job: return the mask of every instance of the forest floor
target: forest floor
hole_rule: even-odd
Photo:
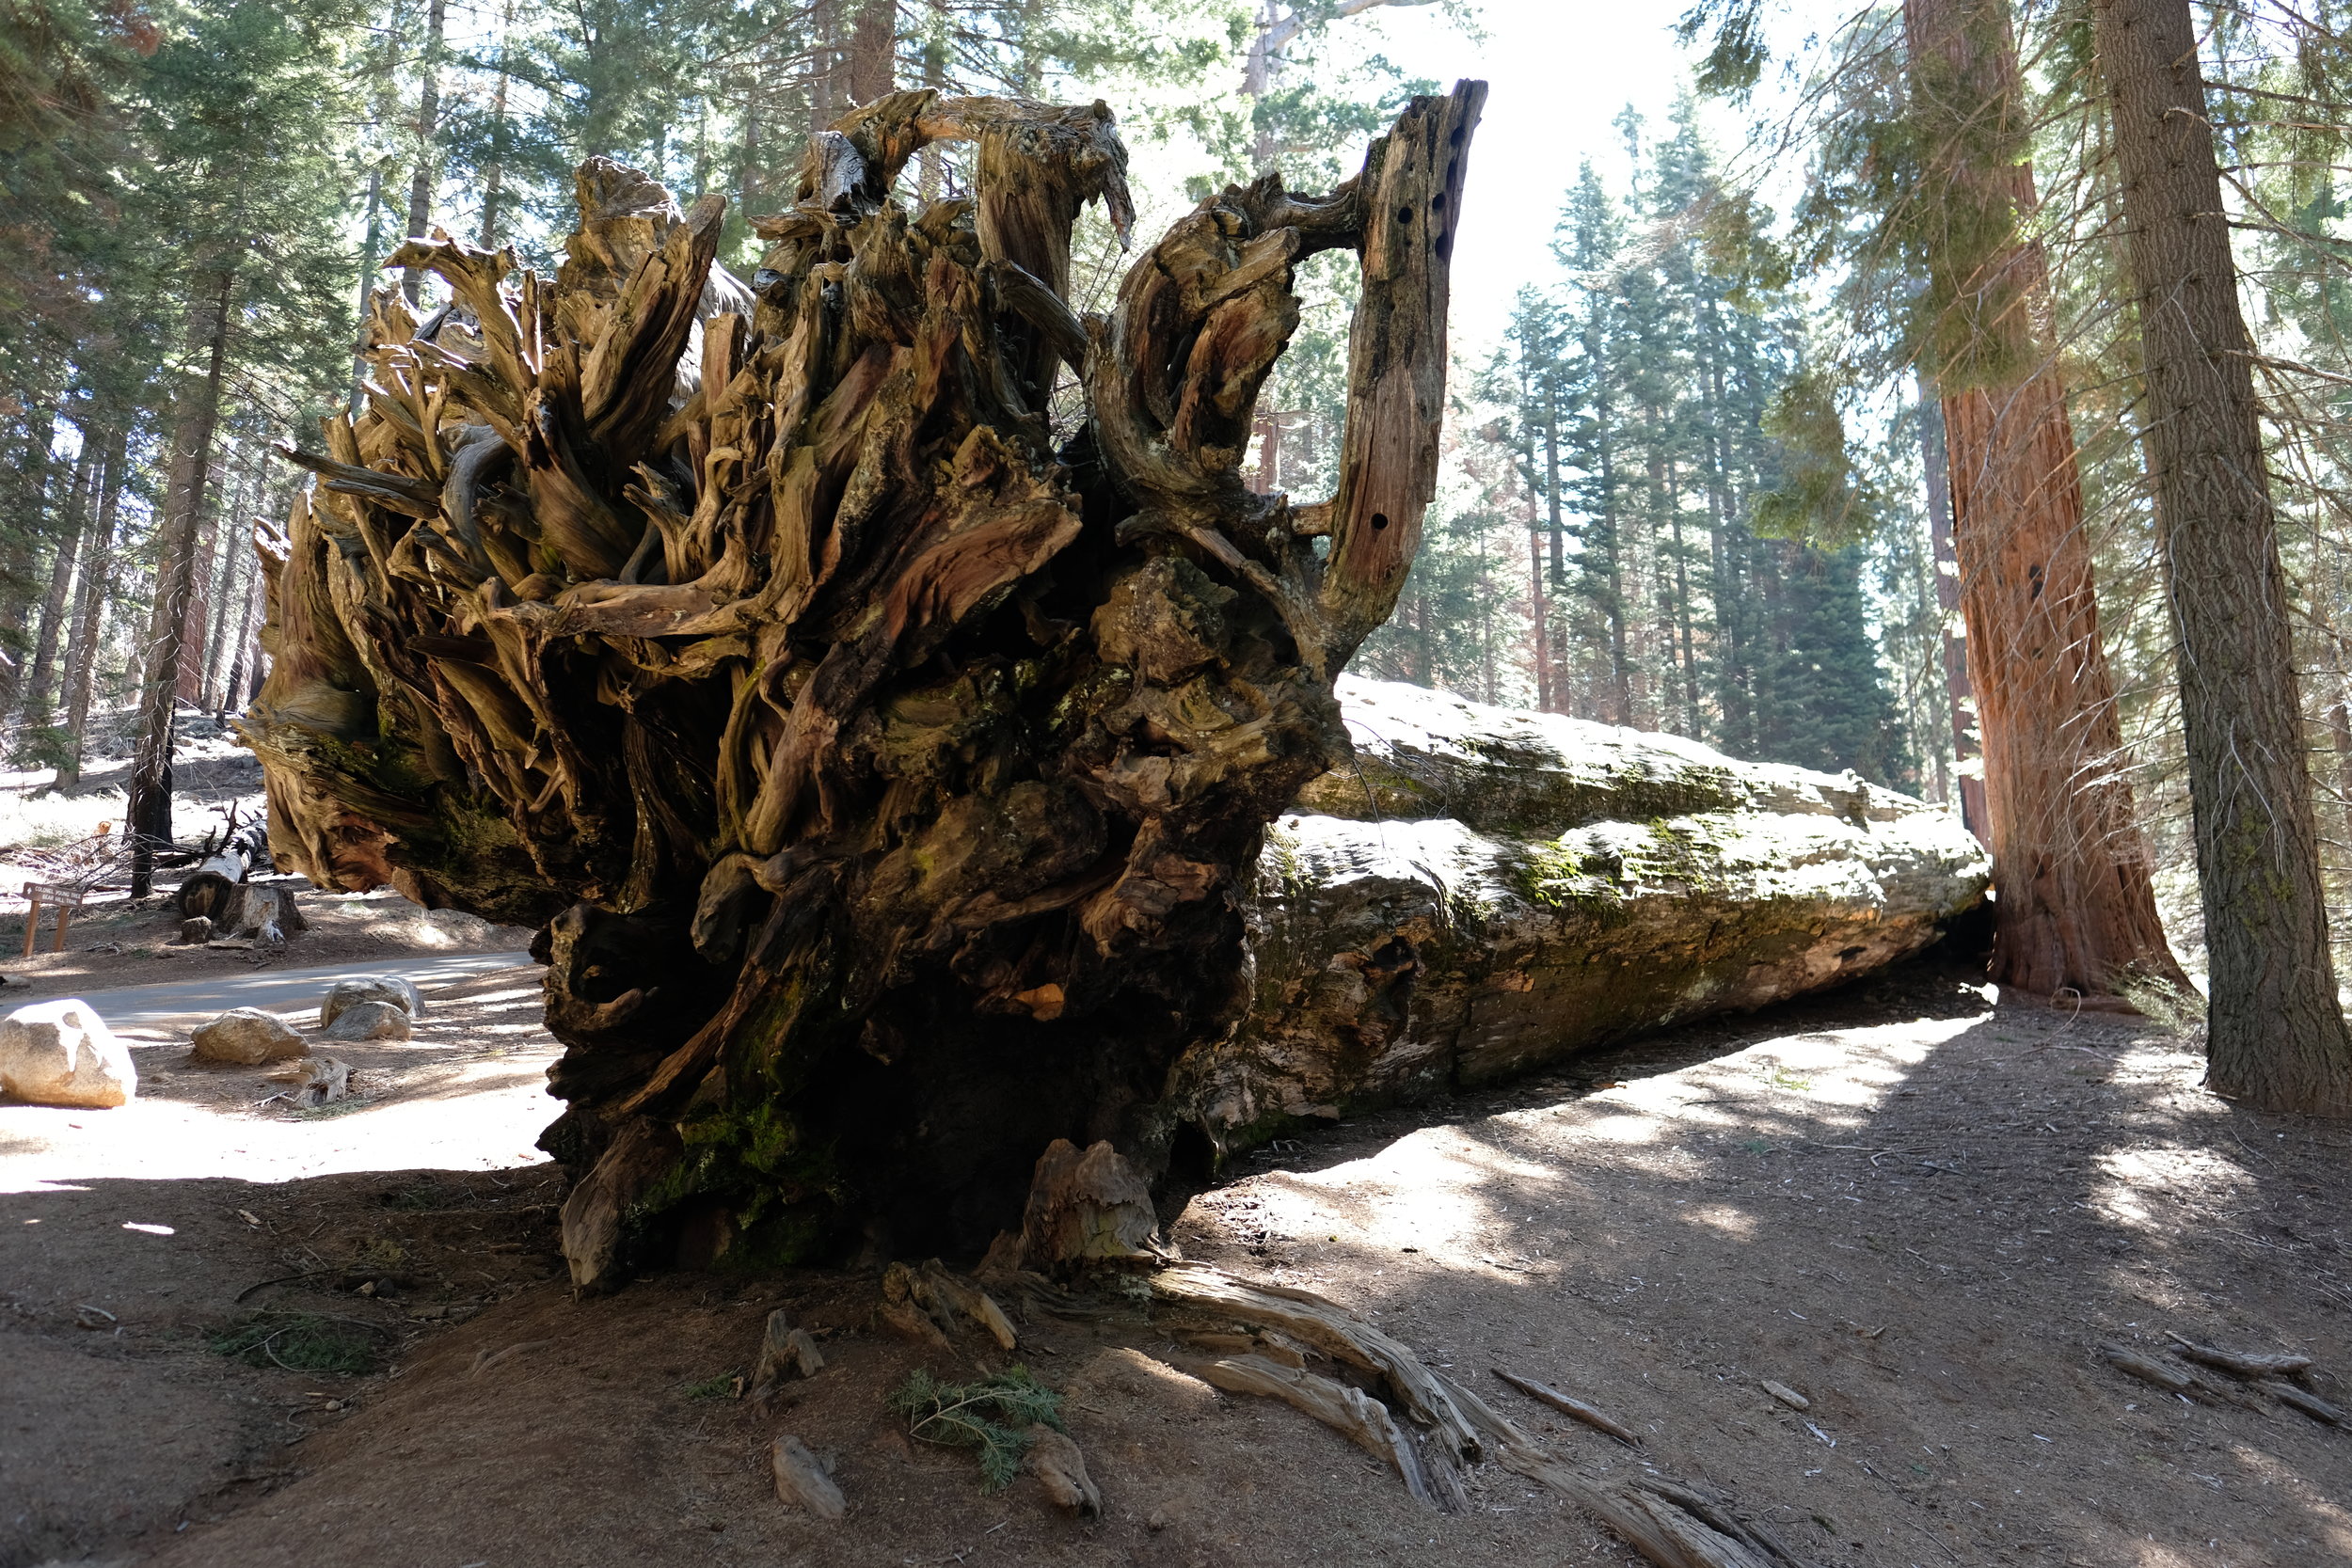
[[[1485,1394],[1560,1456],[1598,1471],[1643,1458],[1504,1389],[1497,1367],[1582,1395],[1642,1433],[1663,1469],[1724,1486],[1820,1564],[2313,1565],[2352,1560],[2352,1435],[2285,1413],[2185,1402],[2123,1377],[2094,1354],[2106,1340],[2160,1349],[2167,1334],[2316,1356],[2323,1396],[2352,1403],[2352,1199],[2344,1130],[2244,1111],[2203,1093],[2187,1043],[2143,1022],[1999,1005],[1952,972],[1918,963],[1837,994],[1581,1057],[1550,1075],[1286,1141],[1189,1199],[1169,1228],[1186,1257],[1342,1301]],[[1532,1564],[1631,1561],[1629,1552],[1564,1501],[1490,1465],[1471,1473],[1465,1513],[1428,1512],[1360,1451],[1285,1405],[1214,1392],[1195,1376],[1206,1355],[1145,1319],[1027,1318],[1017,1357],[1056,1388],[1105,1502],[1099,1523],[1064,1519],[1027,1477],[986,1496],[971,1453],[911,1441],[884,1400],[927,1354],[877,1329],[872,1271],[667,1275],[576,1305],[556,1251],[557,1177],[527,1150],[552,1106],[535,1078],[553,1048],[535,1024],[527,968],[450,988],[416,1042],[386,1048],[380,1087],[345,1114],[299,1117],[251,1104],[258,1069],[158,1070],[143,1105],[106,1114],[0,1109],[0,1565],[131,1561],[180,1568],[555,1568],[612,1564]],[[731,1394],[776,1306],[818,1335],[828,1366],[763,1414]],[[775,1500],[766,1451],[787,1432],[832,1464],[850,1513],[824,1525]],[[968,1342],[928,1364],[949,1376],[1007,1360]],[[171,1139],[103,1131],[134,1111],[180,1130]],[[1768,1378],[1810,1398],[1802,1416],[1760,1391]]]

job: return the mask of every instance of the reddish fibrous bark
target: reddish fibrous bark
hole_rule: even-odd
[[[2008,0],[1905,0],[1916,111],[1933,137],[1925,203],[1929,257],[1942,308],[1927,346],[1942,397],[1960,595],[1984,758],[1985,828],[1994,857],[1997,914],[1991,976],[2033,995],[2112,993],[2140,980],[2187,987],[2162,928],[2125,768],[2114,689],[2101,636],[2076,455],[2063,385],[2036,325],[2050,293],[2042,251],[2021,229],[2035,204],[2031,169],[2018,161],[2014,128],[2023,113]]]

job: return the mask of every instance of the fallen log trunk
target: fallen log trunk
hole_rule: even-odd
[[[1267,821],[1347,753],[1331,679],[1392,607],[1415,554],[1443,425],[1448,267],[1481,84],[1409,103],[1355,179],[1326,198],[1295,196],[1272,174],[1209,198],[1136,262],[1105,319],[1067,303],[1073,223],[1090,199],[1126,230],[1125,158],[1107,110],[899,92],[863,106],[814,138],[792,209],[754,222],[771,248],[747,286],[712,264],[724,203],[707,196],[683,213],[644,176],[597,159],[580,170],[580,226],[551,280],[454,241],[409,241],[387,263],[438,273],[457,307],[421,325],[390,292],[377,296],[363,412],[326,420],[322,451],[289,454],[321,477],[266,554],[273,671],[243,731],[264,763],[278,863],[344,888],[393,882],[421,901],[545,927],[548,1026],[569,1046],[550,1083],[570,1108],[543,1141],[579,1178],[564,1226],[575,1278],[594,1290],[666,1258],[794,1259],[860,1233],[908,1255],[977,1247],[1020,1214],[1034,1161],[1054,1139],[1112,1140],[1151,1163],[1173,1122],[1164,1098],[1177,1059],[1248,1009],[1240,896]],[[1338,493],[1311,507],[1249,491],[1238,472],[1261,384],[1298,320],[1295,267],[1334,248],[1361,259]],[[907,209],[893,193],[900,168],[932,141],[970,142],[972,196]]]
[[[1951,814],[1848,776],[1733,760],[1694,742],[1549,715],[1498,709],[1424,689],[1346,678],[1339,683],[1355,759],[1311,783],[1270,833],[1248,911],[1255,1000],[1240,1029],[1186,1054],[1172,1097],[1217,1156],[1258,1143],[1301,1118],[1325,1118],[1496,1080],[1632,1034],[1766,1005],[1842,983],[1921,950],[1984,895],[1990,867],[1981,847]]]

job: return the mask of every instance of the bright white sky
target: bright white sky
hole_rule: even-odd
[[[1483,360],[1501,337],[1517,289],[1551,272],[1550,241],[1562,200],[1581,159],[1591,157],[1613,188],[1624,189],[1623,140],[1613,123],[1629,103],[1655,123],[1663,122],[1688,75],[1685,55],[1670,29],[1683,7],[1675,0],[1489,0],[1482,7],[1484,41],[1473,40],[1435,7],[1393,9],[1343,24],[1386,35],[1380,50],[1404,70],[1448,86],[1458,77],[1480,77],[1490,84],[1485,117],[1476,135],[1454,263],[1452,323],[1454,347],[1472,362]]]
[[[1629,103],[1661,132],[1690,75],[1690,58],[1671,31],[1686,0],[1484,0],[1478,7],[1484,40],[1474,40],[1437,7],[1383,8],[1336,25],[1362,34],[1367,52],[1381,53],[1407,72],[1450,86],[1456,77],[1483,77],[1491,90],[1476,139],[1454,261],[1452,319],[1454,347],[1469,361],[1482,361],[1499,340],[1518,288],[1551,274],[1549,243],[1563,198],[1581,160],[1590,156],[1613,188],[1623,192],[1626,168],[1622,137],[1613,123]],[[1774,31],[1776,44],[1793,43],[1808,27],[1829,27],[1857,8],[1859,0],[1787,0]],[[1737,151],[1743,122],[1722,105],[1709,105],[1705,115],[1724,155]]]

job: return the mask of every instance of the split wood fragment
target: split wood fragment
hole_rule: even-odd
[[[2312,1357],[2293,1354],[2272,1354],[2239,1352],[2201,1344],[2168,1330],[2168,1336],[2179,1348],[2179,1354],[2185,1359],[2247,1377],[2276,1377],[2295,1375],[2307,1370],[2315,1364]]]
[[[1438,1506],[1411,1442],[1398,1427],[1387,1407],[1359,1389],[1302,1369],[1287,1367],[1254,1354],[1218,1360],[1199,1372],[1203,1380],[1223,1390],[1279,1399],[1331,1428],[1394,1468],[1414,1498],[1429,1506]]]
[[[778,1499],[804,1509],[823,1520],[838,1520],[846,1513],[846,1501],[841,1490],[814,1453],[796,1436],[787,1434],[775,1439],[771,1448],[771,1468]]]
[[[1629,1446],[1640,1447],[1642,1442],[1641,1436],[1592,1404],[1548,1386],[1498,1368],[1490,1369],[1497,1377],[1521,1392]]]
[[[1061,1510],[1083,1518],[1099,1518],[1103,1507],[1099,1490],[1089,1474],[1080,1449],[1069,1435],[1041,1422],[1029,1426],[1025,1434],[1028,1446],[1023,1461],[1025,1468],[1038,1479],[1049,1500]]]
[[[813,1377],[824,1365],[823,1355],[807,1331],[791,1325],[788,1312],[779,1307],[769,1314],[764,1330],[761,1349],[753,1377],[750,1397],[755,1406],[764,1409],[782,1383],[788,1379]]]
[[[1527,1434],[1468,1390],[1449,1384],[1459,1407],[1476,1423],[1492,1457],[1506,1468],[1554,1489],[1590,1513],[1659,1568],[1805,1568],[1804,1560],[1793,1554],[1762,1524],[1740,1518],[1726,1501],[1654,1473],[1625,1479],[1593,1477],[1544,1454]]]
[[[1307,1291],[1246,1282],[1212,1269],[1190,1264],[1156,1270],[1149,1278],[1154,1295],[1170,1303],[1213,1310],[1239,1322],[1278,1329],[1309,1348],[1362,1370],[1379,1372],[1412,1418],[1434,1428],[1448,1455],[1471,1463],[1484,1457],[1483,1440],[1459,1409],[1454,1393],[1408,1348],[1337,1305]]]
[[[2202,1386],[2202,1380],[2190,1373],[2124,1346],[2114,1344],[2105,1344],[2100,1347],[2101,1354],[2119,1370],[2130,1376],[2176,1394],[2185,1394]]]
[[[2352,1418],[2343,1409],[2307,1390],[2280,1379],[2263,1379],[2254,1386],[2280,1402],[2322,1423],[2340,1427],[2352,1427]]]

